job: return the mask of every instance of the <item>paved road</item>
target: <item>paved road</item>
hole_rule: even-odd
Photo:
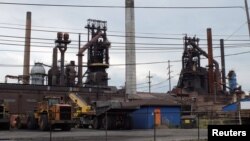
[[[45,132],[39,131],[17,130],[13,129],[15,130],[5,131],[0,131],[0,141],[50,141],[50,134],[51,136],[51,141],[175,141],[194,140],[198,139],[198,129],[157,129],[156,132],[152,129],[148,130],[131,130],[109,131],[102,130],[82,129],[73,129],[69,132],[61,131]],[[200,139],[206,139],[207,137],[207,130],[205,129],[200,129],[199,131],[199,135]],[[154,139],[154,135],[156,135],[155,137]]]

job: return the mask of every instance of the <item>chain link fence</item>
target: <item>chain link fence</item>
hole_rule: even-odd
[[[127,118],[122,118],[120,112],[106,112],[100,120],[100,129],[94,129],[93,125],[85,126],[80,128],[77,126],[72,125],[71,131],[62,131],[56,128],[52,130],[45,131],[41,131],[38,129],[34,130],[22,129],[11,128],[10,131],[4,131],[0,132],[0,140],[5,139],[11,139],[14,141],[24,140],[49,141],[82,141],[86,140],[91,141],[118,141],[116,140],[125,141],[194,141],[200,141],[207,140],[207,125],[233,125],[250,124],[250,112],[218,112],[193,112],[190,114],[186,114],[191,112],[168,112],[166,111],[162,112],[156,110],[152,112],[145,112],[137,113],[133,112],[126,117]],[[126,123],[126,127],[124,126]]]

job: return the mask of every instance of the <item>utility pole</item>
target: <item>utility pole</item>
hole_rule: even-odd
[[[247,19],[248,26],[249,34],[249,38],[250,36],[250,22],[249,13],[247,0],[245,0],[245,7]]]
[[[150,71],[149,70],[149,75],[146,77],[150,80],[148,81],[149,87],[149,93],[151,93],[151,78],[152,78],[154,77],[150,75]]]
[[[169,59],[168,61],[168,73],[169,87],[169,91],[171,91],[171,71],[170,66],[171,68],[170,61]]]

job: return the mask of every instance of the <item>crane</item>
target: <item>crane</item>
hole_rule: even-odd
[[[76,106],[72,108],[74,108],[74,115],[73,119],[75,123],[75,124],[77,127],[81,127],[88,128],[88,126],[92,124],[92,116],[96,115],[95,114],[95,112],[91,106],[87,104],[87,103],[81,96],[74,92],[70,92],[68,95],[71,100]]]

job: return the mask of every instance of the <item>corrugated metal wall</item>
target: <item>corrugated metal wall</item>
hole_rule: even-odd
[[[38,106],[37,105],[37,102],[42,100],[44,96],[50,95],[51,96],[56,96],[66,98],[69,91],[77,90],[79,94],[80,95],[88,101],[88,102],[92,100],[96,101],[96,99],[101,100],[108,100],[112,98],[115,99],[119,99],[123,100],[124,98],[124,94],[120,94],[109,92],[109,89],[104,89],[108,92],[104,94],[102,89],[90,88],[65,87],[61,87],[40,85],[32,85],[12,84],[8,84],[0,83],[0,100],[4,100],[7,108],[8,108],[10,114],[25,114],[25,113],[34,111],[34,107]]]

